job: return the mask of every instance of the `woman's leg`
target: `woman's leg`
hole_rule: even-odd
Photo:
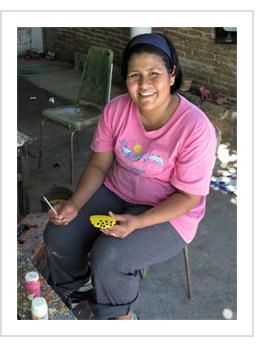
[[[91,263],[93,278],[93,282],[95,293],[95,307],[96,313],[100,318],[105,319],[129,315],[135,305],[138,296],[139,278],[140,280],[139,271],[143,267],[162,262],[176,255],[183,249],[186,244],[169,222],[137,230],[123,239],[102,235],[96,240],[92,248],[91,255]]]
[[[82,209],[76,218],[66,226],[57,226],[49,222],[44,232],[44,240],[46,248],[49,272],[50,283],[59,294],[67,294],[76,290],[83,285],[89,276],[88,259],[88,253],[93,243],[97,237],[101,235],[100,231],[92,226],[89,220],[89,216],[93,214],[108,214],[109,209],[118,213],[122,213],[124,209],[122,200],[117,197],[111,192],[106,187],[102,186]]]

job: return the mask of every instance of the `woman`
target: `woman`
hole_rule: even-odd
[[[199,223],[205,212],[205,196],[209,193],[210,179],[215,159],[216,143],[215,130],[203,112],[176,92],[180,85],[182,75],[176,52],[171,42],[162,34],[152,33],[139,35],[129,42],[124,52],[123,65],[123,76],[126,82],[128,93],[115,98],[107,104],[100,120],[91,145],[92,153],[71,199],[56,207],[57,215],[49,211],[50,222],[45,231],[44,238],[47,251],[50,274],[50,281],[59,294],[66,296],[80,288],[89,277],[88,260],[88,252],[90,257],[95,307],[97,316],[102,319],[135,319],[134,309],[138,295],[139,277],[139,269],[168,259],[179,253],[194,237]],[[89,216],[95,214],[108,214],[116,219],[117,223],[111,227],[99,231],[89,223]]]

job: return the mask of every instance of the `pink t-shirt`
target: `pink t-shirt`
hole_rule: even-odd
[[[139,110],[128,94],[123,94],[111,100],[106,106],[100,120],[91,145],[91,149],[96,152],[114,151],[116,158],[114,165],[104,181],[105,185],[119,197],[131,203],[141,204],[156,205],[175,192],[176,188],[189,193],[202,196],[200,203],[192,210],[170,221],[182,238],[188,243],[194,238],[198,225],[205,212],[205,195],[209,194],[210,180],[215,160],[216,142],[215,129],[202,111],[179,94],[180,102],[177,109],[167,123],[159,129],[151,131],[146,131],[141,121]]]

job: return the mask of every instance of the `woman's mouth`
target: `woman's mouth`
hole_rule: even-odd
[[[151,97],[156,93],[152,91],[147,91],[145,92],[140,92],[138,93],[140,97],[145,98]]]

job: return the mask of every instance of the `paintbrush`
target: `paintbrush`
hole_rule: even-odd
[[[47,199],[45,196],[42,196],[42,197],[44,200],[56,215],[58,216],[58,213],[57,212]]]

